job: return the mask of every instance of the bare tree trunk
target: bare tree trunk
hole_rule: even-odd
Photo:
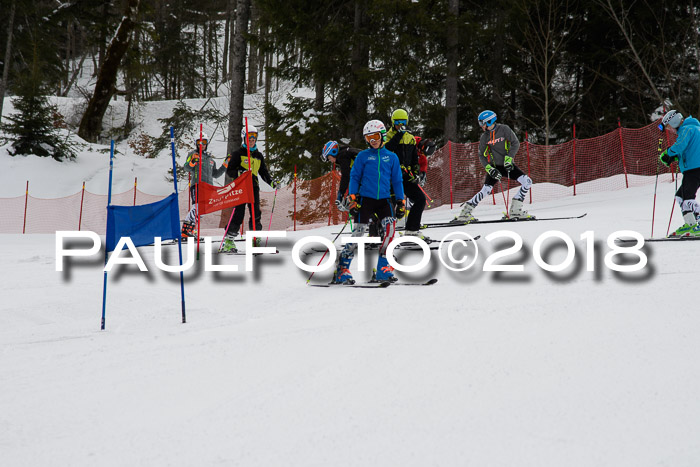
[[[351,77],[350,94],[353,101],[352,106],[353,111],[349,118],[349,128],[346,132],[355,141],[363,140],[362,129],[367,117],[368,97],[368,85],[365,72],[369,65],[369,50],[365,36],[365,15],[366,5],[364,0],[357,0],[355,3],[353,47],[351,55]]]
[[[247,44],[245,36],[248,30],[250,0],[230,0],[231,2],[236,1],[236,23],[235,32],[232,43],[231,54],[231,71],[230,102],[227,151],[229,154],[236,150],[240,146],[242,141],[240,133],[243,125],[246,61]]]
[[[458,62],[459,58],[458,47],[458,39],[459,27],[457,23],[459,14],[459,0],[449,0],[448,9],[449,11],[447,29],[447,46],[446,57],[447,65],[446,88],[446,109],[444,133],[446,141],[458,141],[457,128],[458,88]]]
[[[257,48],[254,43],[250,42],[249,45],[248,70],[247,91],[248,94],[254,94],[257,90],[257,82],[256,78],[257,64]],[[256,5],[251,1],[251,13],[250,28],[254,33],[256,30],[257,17],[258,15]]]
[[[128,0],[126,12],[118,29],[106,52],[104,62],[98,73],[98,77],[94,92],[89,102],[80,124],[78,135],[89,142],[95,142],[100,134],[104,114],[115,91],[115,86],[120,63],[128,48],[132,31],[134,27],[138,12],[139,0]]]
[[[228,55],[230,38],[229,29],[231,25],[232,21],[231,19],[233,15],[229,12],[229,14],[225,22],[224,39],[223,59],[222,76],[222,81],[225,81],[228,77]],[[226,7],[230,9],[230,6]]]
[[[9,17],[9,22],[7,34],[7,40],[4,61],[2,80],[0,80],[0,123],[2,119],[2,113],[9,71],[12,61],[11,56],[12,44],[14,21],[16,9],[16,0],[12,1]]]
[[[324,99],[325,87],[323,82],[317,79],[314,83],[315,87],[315,91],[314,110],[318,111],[322,111],[324,106]]]

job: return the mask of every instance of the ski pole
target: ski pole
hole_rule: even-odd
[[[666,233],[667,238],[670,232],[670,228],[672,221],[673,214],[675,207],[676,201],[674,195],[673,201],[672,208],[667,229],[667,235]],[[678,164],[676,167],[675,173],[676,171],[675,178],[675,192],[673,193],[677,193],[678,189]]]
[[[505,194],[502,189],[502,180],[500,179],[498,180],[502,195],[504,200],[504,204],[506,208],[505,214],[506,218],[510,218],[509,216],[507,202],[505,195]]]
[[[348,221],[346,221],[343,227],[339,233],[337,234],[332,243],[334,244],[335,242],[343,232],[348,224],[349,219],[350,221],[350,217],[349,215]],[[329,249],[328,248],[319,261],[316,266],[319,266],[324,259],[326,255],[329,251]],[[308,284],[315,273],[315,271],[314,270],[309,277],[306,282]]]
[[[278,189],[276,187],[273,199],[273,204],[271,209],[270,222],[268,228],[268,232],[271,228],[272,218],[273,216],[276,200],[277,193]],[[265,244],[266,247],[269,240],[269,237],[267,237]]]
[[[658,183],[659,171],[659,165],[661,159],[657,158],[656,169],[656,174],[654,194],[653,205],[652,219],[651,234],[651,238],[653,238],[655,211],[656,200]],[[659,157],[661,153],[663,148],[663,136],[659,140],[658,149]]]

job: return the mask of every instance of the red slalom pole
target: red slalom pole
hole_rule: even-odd
[[[133,207],[134,206],[136,205],[136,201],[137,183],[137,177],[135,177],[134,186]]]
[[[530,165],[530,146],[528,132],[526,132],[526,151],[527,157],[528,173],[528,177],[532,178],[531,177],[530,172],[531,172]],[[530,204],[532,204],[532,187],[529,192]]]
[[[293,209],[294,214],[293,215],[294,231],[296,231],[296,210],[297,190],[297,166],[295,163],[294,170],[294,211]]]
[[[196,189],[197,216],[197,259],[199,259],[200,250],[199,241],[201,237],[201,217],[199,207],[200,201],[200,191],[202,171],[202,143],[198,144],[199,150],[199,160],[198,181]],[[200,124],[200,137],[199,141],[201,141],[203,136],[203,124]]]

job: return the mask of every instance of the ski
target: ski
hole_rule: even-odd
[[[456,240],[461,240],[467,242],[472,241],[468,239],[433,239],[427,242],[429,250],[436,250],[440,248],[440,244],[445,243],[449,243]],[[397,250],[407,250],[411,251],[416,250],[422,250],[421,246],[405,246],[405,243],[395,248]],[[476,235],[478,236],[473,237],[474,241],[475,241],[481,238],[481,235]],[[436,244],[438,245],[431,245]]]
[[[328,288],[332,287],[343,288],[387,288],[392,283],[386,282],[376,282],[378,283],[356,284],[336,284],[332,283],[324,284],[307,284],[311,287],[323,287]]]
[[[226,252],[218,251],[217,254],[233,256],[237,255],[242,256],[246,255],[246,251]],[[268,255],[279,254],[280,252],[277,248],[276,251],[271,253],[253,253],[253,256]]]
[[[430,250],[435,250],[439,249],[439,245],[431,245],[434,244],[439,244],[443,242],[448,243],[458,239],[437,240],[433,239],[428,241],[423,240],[427,243]],[[407,250],[411,251],[416,250],[421,250],[420,246],[406,246],[406,244],[401,244],[394,249],[397,250]],[[304,254],[320,253],[324,253],[328,250],[325,248],[319,248],[313,247],[309,249],[304,251]],[[377,245],[369,245],[364,249],[367,251],[374,251],[378,250]],[[480,239],[482,235],[478,235],[472,238],[476,240]],[[337,253],[338,252],[342,251],[342,247],[336,248]],[[463,241],[468,242],[472,240],[466,239],[460,239]]]
[[[644,241],[645,243],[650,242],[684,242],[689,241],[700,240],[700,237],[664,237],[662,238],[645,238]],[[624,238],[619,238],[614,241],[619,244],[630,244],[638,242],[636,239]]]
[[[438,282],[438,278],[433,278],[429,280],[424,282],[416,283],[408,283],[396,282],[392,283],[392,286],[427,286],[432,285]]]
[[[519,223],[535,221],[548,221],[561,220],[580,219],[586,216],[587,212],[583,214],[576,216],[548,217],[533,217],[525,219],[510,219],[506,218],[489,220],[481,220],[465,223],[453,222],[429,223],[421,225],[421,229],[449,227],[462,227],[471,225],[501,223]],[[405,231],[405,228],[397,228],[396,231]],[[334,232],[333,235],[338,234],[338,232]]]
[[[481,224],[504,223],[509,223],[539,221],[565,220],[572,219],[579,219],[585,217],[587,213],[576,216],[548,217],[535,217],[523,219],[512,219],[506,218],[490,220],[481,220],[465,223],[454,222],[432,223],[428,223],[421,226],[421,229],[444,227],[451,227],[458,226],[458,227],[470,225]]]

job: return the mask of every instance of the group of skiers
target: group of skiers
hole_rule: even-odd
[[[434,153],[436,146],[432,140],[413,135],[408,129],[408,113],[403,109],[397,109],[392,113],[389,131],[380,120],[370,120],[364,125],[363,136],[368,147],[363,150],[351,147],[348,140],[330,141],[323,146],[321,160],[335,164],[342,174],[335,203],[340,211],[349,212],[353,220],[352,236],[363,236],[367,232],[382,239],[375,274],[372,280],[382,282],[396,280],[386,258],[387,247],[393,239],[399,222],[405,222],[404,235],[431,241],[420,229],[422,214],[426,204],[426,194],[423,188],[427,178],[427,158]],[[507,217],[514,220],[533,218],[523,207],[523,202],[534,181],[516,165],[514,160],[521,143],[509,125],[498,123],[496,112],[485,110],[478,115],[478,123],[483,132],[480,139],[478,157],[486,173],[482,189],[462,205],[462,211],[448,224],[465,225],[477,220],[472,213],[482,199],[490,194],[495,186],[504,176],[519,183],[520,187],[511,202]],[[660,155],[660,162],[668,166],[675,160],[684,176],[676,195],[685,222],[671,236],[700,236],[700,205],[695,199],[700,183],[700,122],[693,117],[684,118],[678,111],[672,110],[665,114],[659,127],[662,131],[670,128],[678,132],[677,141]],[[207,148],[207,136],[197,137],[197,148],[188,155],[185,168],[197,181],[200,152],[202,159],[202,181],[210,183],[225,172],[230,178],[235,178],[248,169],[248,151],[254,176],[255,226],[260,230],[261,222],[258,175],[274,188],[275,184],[267,169],[263,155],[257,148],[258,129],[251,125],[247,135],[244,127],[241,134],[243,141],[241,148],[227,157],[222,166],[218,168]],[[354,284],[349,268],[357,247],[357,243],[348,243],[340,253],[332,282],[339,284]],[[233,240],[241,226],[245,211],[245,204],[236,207],[224,238],[221,251],[226,252],[236,251]],[[194,224],[197,214],[196,184],[190,188],[193,205],[183,224],[182,237],[196,235]],[[253,229],[252,215],[248,226]]]

